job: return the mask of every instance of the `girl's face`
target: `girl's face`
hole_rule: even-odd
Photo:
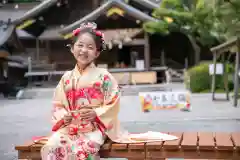
[[[91,35],[91,34],[86,32],[86,33],[81,34],[78,38],[76,42],[75,42],[73,47],[71,48],[71,52],[72,52],[79,65],[83,65],[83,66],[87,65],[92,62],[98,57],[100,53],[97,49],[96,43]]]

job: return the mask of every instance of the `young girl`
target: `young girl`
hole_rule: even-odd
[[[73,31],[73,34],[75,38],[71,47],[71,51],[77,61],[75,68],[71,71],[67,71],[62,77],[56,88],[54,96],[52,117],[54,134],[48,139],[47,144],[41,149],[42,160],[75,160],[100,159],[97,153],[107,137],[116,142],[121,143],[134,143],[155,141],[170,140],[177,138],[165,135],[153,134],[150,132],[146,134],[128,134],[128,132],[123,132],[119,130],[118,120],[119,104],[119,89],[116,81],[106,69],[98,68],[94,65],[94,61],[100,54],[104,47],[104,42],[102,33],[96,29],[96,25],[93,23],[82,24],[81,27]]]
[[[104,47],[103,35],[100,31],[96,30],[96,25],[93,23],[82,24],[81,27],[73,31],[74,39],[73,44],[71,47],[71,51],[77,62],[75,68],[71,71],[67,71],[62,77],[56,88],[54,96],[52,117],[54,134],[49,139],[46,145],[42,148],[41,153],[43,160],[51,159],[56,160],[84,160],[91,157],[96,159],[100,158],[97,154],[101,146],[104,142],[106,138],[105,132],[110,139],[117,139],[117,117],[119,109],[119,89],[117,83],[110,73],[106,69],[98,68],[94,65],[94,61],[100,54]]]

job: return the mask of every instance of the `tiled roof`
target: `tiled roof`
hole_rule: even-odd
[[[140,4],[145,7],[149,9],[153,9],[158,8],[161,1],[162,0],[131,0],[133,1],[139,4]]]
[[[28,19],[28,18],[33,17],[37,15],[41,12],[50,7],[54,5],[56,5],[56,4],[58,0],[45,0],[42,2],[38,5],[37,5],[33,8],[24,13],[24,15],[20,18],[14,21],[14,24],[18,24]]]
[[[86,21],[93,21],[97,19],[101,14],[105,12],[110,8],[113,6],[117,6],[126,11],[130,15],[142,21],[153,21],[157,20],[152,17],[133,7],[121,1],[117,0],[110,0],[112,1],[108,1],[101,6],[96,9],[92,12],[87,15],[79,20],[67,26],[60,31],[61,34],[67,34],[78,27],[80,24]]]
[[[13,33],[14,31],[14,26],[13,25],[1,24],[0,25],[0,46],[4,44],[9,38]]]
[[[0,9],[0,20],[4,21],[8,21],[8,19],[11,19],[11,21],[14,21],[21,18],[26,12],[35,7],[40,3],[28,3],[16,4],[12,4],[10,3],[8,4],[3,5]],[[17,6],[19,8],[14,8]]]
[[[56,4],[57,2],[57,0],[44,0],[43,2],[39,3],[29,3],[11,4],[7,4],[3,5],[0,9],[0,20],[6,21],[7,20],[10,18],[13,23],[18,25],[20,23],[28,19],[37,15],[45,9],[46,9]],[[19,7],[15,8],[16,4]]]
[[[156,4],[160,4],[162,0],[146,0],[152,2]]]
[[[43,40],[58,39],[63,39],[63,37],[61,37],[61,36],[58,31],[59,31],[60,27],[53,27],[46,29],[38,38],[38,39]],[[34,38],[35,38],[35,37],[23,30],[18,30],[17,28],[17,32],[16,30],[18,37],[20,37],[22,39],[28,38],[26,39]]]

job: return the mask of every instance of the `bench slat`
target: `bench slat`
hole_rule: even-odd
[[[165,142],[163,141],[159,141],[157,142],[150,142],[146,143],[146,149],[149,150],[161,150],[163,145]],[[160,132],[163,133],[165,132]],[[164,133],[167,134],[169,133]]]
[[[183,134],[183,139],[181,144],[181,148],[185,150],[196,150],[197,148],[197,144],[198,136],[197,132],[187,133],[189,132]]]
[[[231,134],[227,133],[215,133],[216,146],[218,150],[233,150],[233,143],[231,139]]]
[[[198,140],[199,138],[198,145],[200,150],[214,150],[215,148],[215,144],[214,137],[213,133],[209,133],[199,132],[198,135]]]
[[[164,143],[164,141],[160,141],[162,142],[149,142],[146,144],[146,148],[149,150],[160,150],[162,147]]]
[[[176,136],[177,137],[179,138],[177,140],[167,141],[163,144],[163,148],[169,150],[178,150],[180,145],[181,145],[182,140],[183,136],[183,133],[181,132],[171,132],[168,134]]]
[[[44,145],[45,144],[33,144],[31,147],[31,151],[40,151],[41,149]]]
[[[240,133],[232,133],[231,136],[234,144],[236,148],[240,151]]]
[[[114,150],[128,150],[128,144],[127,144],[113,143],[111,149]]]
[[[133,150],[144,150],[145,148],[145,143],[132,143],[134,144],[130,144],[128,145],[128,149]]]
[[[27,142],[22,145],[15,146],[15,150],[29,151],[31,150],[31,146],[34,145],[34,142],[31,140]]]

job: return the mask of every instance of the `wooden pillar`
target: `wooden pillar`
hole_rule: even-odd
[[[226,59],[226,55],[224,53],[222,56],[223,71],[224,86],[225,91],[226,95],[226,100],[229,100],[229,93],[228,82],[228,78],[227,65],[227,61],[224,59]]]
[[[53,60],[51,54],[52,56],[50,46],[50,40],[47,40],[46,43],[46,48],[49,62],[52,63]]]
[[[217,54],[215,51],[213,54],[213,62],[214,72],[212,76],[212,84],[211,88],[212,94],[212,100],[215,100],[215,95],[216,83],[215,85],[216,81],[216,68],[217,58]]]
[[[162,50],[161,55],[161,66],[165,66],[166,65],[165,62],[165,54],[164,50]]]
[[[150,48],[149,41],[149,37],[147,32],[145,32],[144,35],[145,42],[144,49],[144,55],[145,65],[145,69],[148,70],[150,69]]]
[[[38,62],[40,58],[40,56],[39,53],[40,55],[39,50],[39,46],[40,48],[39,44],[39,40],[40,39],[36,38],[36,57],[35,57]]]
[[[238,37],[237,42],[237,49],[235,64],[235,69],[234,84],[234,106],[237,107],[238,102],[238,98],[239,82],[239,71],[240,55],[240,40]]]

